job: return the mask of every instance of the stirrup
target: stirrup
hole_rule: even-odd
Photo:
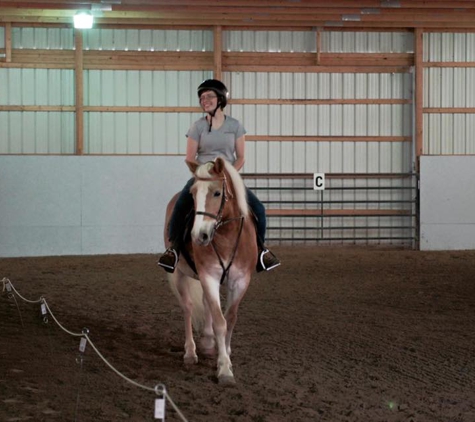
[[[278,259],[271,251],[266,248],[261,251],[260,251],[257,268],[257,272],[265,271],[269,271],[278,266],[282,264],[281,263]],[[267,266],[264,259],[266,258],[268,258],[267,262]],[[266,254],[271,254],[267,256],[266,255]]]
[[[170,247],[171,248],[167,248],[163,255],[158,259],[157,265],[163,267],[167,272],[172,273],[175,271],[176,266],[178,262],[178,254],[174,248]]]

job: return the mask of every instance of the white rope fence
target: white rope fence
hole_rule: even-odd
[[[57,320],[45,298],[42,296],[36,300],[31,300],[24,297],[20,294],[8,278],[3,278],[1,281],[3,285],[2,289],[2,293],[6,291],[10,298],[14,298],[16,303],[15,295],[27,303],[41,305],[41,313],[46,323],[48,320],[47,316],[50,315],[61,330],[72,336],[81,338],[79,349],[81,353],[84,353],[87,342],[103,362],[116,374],[122,378],[127,382],[139,388],[156,393],[159,398],[155,400],[155,419],[160,419],[165,422],[165,398],[169,403],[183,422],[189,422],[176,405],[166,390],[164,384],[158,384],[154,387],[150,387],[139,383],[129,378],[121,373],[111,364],[107,360],[93,343],[88,335],[89,330],[85,329],[80,333],[71,331],[66,328]]]

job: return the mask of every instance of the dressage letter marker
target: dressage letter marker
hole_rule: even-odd
[[[325,174],[323,173],[314,173],[313,178],[313,189],[316,190],[324,190],[325,188]]]

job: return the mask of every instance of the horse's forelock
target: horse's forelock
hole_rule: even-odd
[[[214,166],[214,162],[208,162],[206,163],[201,165],[196,169],[195,174],[196,177],[205,179],[212,178],[214,174],[211,174],[211,171]]]

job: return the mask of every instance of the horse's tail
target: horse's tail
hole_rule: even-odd
[[[193,327],[197,333],[201,333],[205,322],[205,310],[203,302],[203,292],[200,281],[184,275],[179,278],[177,275],[177,270],[172,274],[167,274],[170,287],[182,307],[191,306],[192,312],[191,316]],[[183,285],[183,296],[178,290],[177,285],[178,279]]]

